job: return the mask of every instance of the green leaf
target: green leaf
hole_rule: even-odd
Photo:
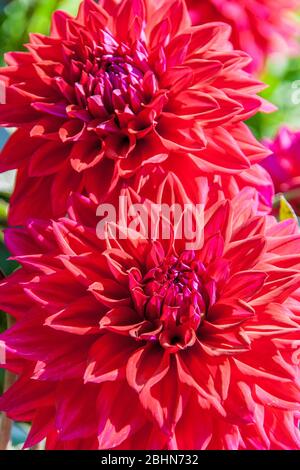
[[[8,204],[5,200],[1,199],[0,200],[0,224],[2,225],[6,225],[8,212]]]
[[[298,219],[292,207],[286,199],[284,195],[280,195],[280,199],[279,216],[279,220],[281,221],[289,219],[293,219],[297,221],[298,223]]]
[[[7,258],[11,255],[10,254],[6,248],[3,243],[0,243],[0,268],[3,273],[7,276],[13,272],[19,266],[17,262],[15,261],[10,260]]]

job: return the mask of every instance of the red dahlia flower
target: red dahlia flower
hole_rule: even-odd
[[[292,21],[293,10],[300,9],[300,0],[186,0],[189,8],[192,20],[194,24],[200,24],[210,21],[223,21],[232,25],[232,32],[231,39],[235,48],[246,51],[253,59],[252,64],[248,67],[252,70],[260,70],[269,54],[275,52],[298,50],[294,39],[299,29]]]
[[[149,0],[122,0],[112,16],[92,0],[84,0],[75,19],[62,12],[54,13],[50,38],[36,33],[31,36],[27,51],[6,54],[7,67],[3,68],[0,75],[6,84],[7,103],[0,107],[0,125],[18,128],[5,147],[0,158],[0,170],[19,168],[17,186],[11,202],[11,224],[20,224],[29,216],[65,216],[67,199],[71,191],[82,192],[97,202],[108,196],[121,180],[129,179],[139,168],[151,163],[163,163],[171,153],[179,154],[177,161],[177,172],[184,172],[186,160],[190,159],[196,171],[219,173],[237,173],[266,156],[269,152],[258,143],[243,122],[261,108],[262,101],[255,95],[264,86],[243,70],[250,60],[245,53],[232,50],[228,40],[231,28],[221,22],[192,27],[183,0],[171,0],[156,2]]]
[[[96,238],[95,227],[87,227],[69,218],[50,223],[33,221],[24,229],[10,229],[7,234],[7,245],[23,267],[0,284],[0,307],[16,317],[16,325],[0,336],[5,346],[7,368],[19,374],[19,380],[0,398],[0,407],[13,419],[34,422],[25,446],[32,446],[46,436],[48,449],[300,449],[300,439],[298,425],[300,393],[299,370],[300,318],[299,314],[300,286],[300,255],[300,237],[298,226],[292,219],[278,224],[272,216],[257,216],[255,190],[244,189],[231,202],[222,196],[213,204],[206,195],[201,245],[196,249],[186,249],[185,241],[174,236],[169,239],[148,239],[132,229],[130,239],[108,237],[104,242]],[[154,195],[156,201],[184,203],[191,202],[175,176],[168,175]],[[69,212],[86,220],[87,206],[81,211],[78,205]]]
[[[271,176],[277,193],[289,193],[287,196],[289,200],[298,212],[300,209],[300,132],[294,132],[286,127],[282,127],[274,139],[265,140],[264,144],[274,153],[262,163],[263,167],[268,171]]]

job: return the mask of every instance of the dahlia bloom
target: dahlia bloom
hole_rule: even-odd
[[[248,66],[251,71],[259,71],[263,66],[268,55],[274,52],[284,52],[297,50],[295,38],[299,30],[292,18],[292,12],[300,8],[300,0],[186,0],[194,24],[199,24],[210,21],[223,21],[230,24],[232,28],[231,40],[235,48],[245,51],[253,58],[253,62]]]
[[[185,240],[175,236],[175,225],[170,220],[171,238],[148,238],[131,227],[130,238],[113,237],[113,227],[108,225],[106,240],[97,239],[94,227],[88,227],[88,209],[93,203],[79,194],[70,210],[70,216],[55,222],[31,221],[26,228],[7,230],[6,239],[9,249],[23,267],[0,284],[0,308],[16,317],[16,325],[0,336],[6,352],[6,367],[19,375],[18,381],[0,398],[0,407],[13,419],[34,422],[25,446],[32,446],[46,436],[48,449],[300,449],[298,422],[300,404],[299,363],[300,323],[299,309],[300,291],[300,255],[300,239],[299,229],[293,220],[278,223],[272,216],[257,216],[257,196],[255,190],[245,189],[230,201],[220,194],[219,201],[211,201],[208,185],[202,180],[204,217],[199,248],[186,249]],[[154,193],[154,201],[184,203],[191,201],[175,175],[169,174]],[[132,190],[125,190],[133,200],[141,200]],[[143,199],[145,207],[151,202]]]
[[[0,171],[18,168],[16,189],[11,201],[10,224],[21,224],[29,217],[65,216],[69,192],[80,192],[98,202],[108,197],[142,167],[148,164],[163,164],[171,154],[181,155],[173,171],[183,173],[187,159],[192,161],[194,172],[237,173],[248,168],[270,153],[256,140],[243,122],[263,107],[261,99],[255,94],[265,86],[243,71],[251,59],[245,53],[233,50],[229,42],[230,26],[216,22],[193,28],[183,0],[167,0],[156,2],[149,0],[123,0],[112,10],[112,2],[106,2],[108,12],[100,5],[91,0],[83,0],[77,17],[73,18],[62,12],[55,12],[50,37],[32,34],[26,52],[14,52],[6,55],[7,67],[1,68],[0,77],[6,84],[6,104],[0,105],[0,125],[18,127],[0,155]]]
[[[272,155],[267,158],[262,162],[262,166],[267,170],[272,178],[275,188],[276,194],[281,192],[285,193],[289,192],[289,200],[296,209],[300,210],[300,132],[293,131],[286,127],[282,127],[278,132],[274,139],[265,139],[264,144],[272,151]]]

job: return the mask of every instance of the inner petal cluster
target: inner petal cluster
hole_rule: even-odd
[[[107,157],[114,158],[125,158],[134,147],[137,138],[143,137],[154,128],[156,117],[161,111],[167,100],[166,96],[158,100],[157,107],[152,105],[158,90],[158,85],[156,76],[149,66],[148,53],[142,42],[138,41],[132,46],[121,42],[117,42],[109,32],[102,30],[99,33],[99,41],[93,41],[87,45],[77,47],[75,55],[70,59],[71,82],[75,83],[73,99],[69,99],[70,104],[66,110],[68,118],[80,120],[88,132],[95,132],[100,140],[106,140],[105,148]],[[65,84],[63,91],[65,95],[69,87]],[[83,138],[76,134],[77,126],[73,133],[76,137]]]
[[[141,283],[146,300],[144,307],[145,320],[156,325],[157,331],[151,339],[158,340],[161,346],[173,352],[192,346],[195,342],[198,330],[211,304],[215,302],[216,292],[215,282],[207,277],[205,267],[197,257],[194,251],[185,251],[179,256],[174,255],[167,256],[160,265],[149,270],[143,278]]]

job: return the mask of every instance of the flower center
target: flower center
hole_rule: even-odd
[[[209,307],[210,303],[211,280],[206,279],[204,265],[196,257],[194,251],[188,251],[179,256],[171,256],[165,259],[161,265],[150,270],[143,278],[143,290],[148,299],[144,312],[146,320],[154,323],[159,326],[160,333],[158,337],[160,344],[171,352],[175,352],[193,345],[196,339],[197,331]]]
[[[129,120],[141,111],[144,105],[150,102],[155,89],[146,89],[144,79],[146,73],[151,73],[148,63],[148,53],[141,43],[136,44],[134,48],[122,43],[118,44],[108,32],[100,31],[99,43],[87,46],[79,65],[82,74],[77,82],[77,104],[85,107],[92,117],[105,121],[113,117],[119,128],[125,127]],[[154,76],[152,80],[156,81]]]

